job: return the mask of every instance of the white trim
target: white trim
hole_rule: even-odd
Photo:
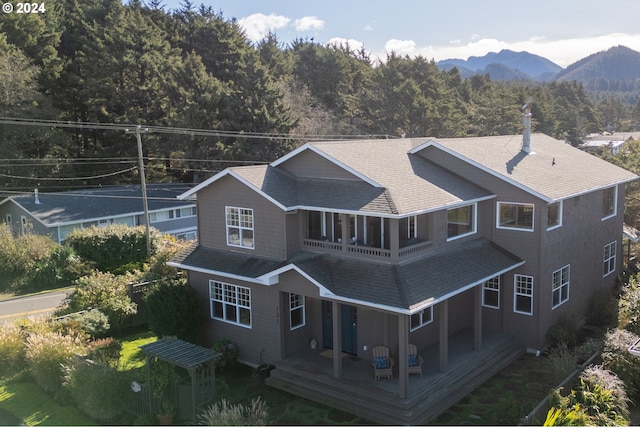
[[[618,195],[618,187],[619,186],[615,185],[614,186],[610,186],[603,189],[602,194],[604,199],[604,191],[612,188],[614,189],[613,202],[613,213],[609,215],[602,217],[601,222],[614,217],[617,215]]]
[[[552,288],[551,286],[552,295],[551,299],[552,305],[552,310],[560,306],[566,302],[570,299],[570,291],[571,273],[570,264],[568,264],[552,272]],[[567,279],[566,283],[562,282],[562,274],[564,269],[568,269]],[[559,284],[558,288],[554,288],[554,279],[557,272],[559,275]],[[554,300],[553,296],[556,291],[559,292],[560,295],[558,304],[554,304]],[[567,297],[565,300],[561,300],[562,294],[562,289],[566,286],[567,292]]]
[[[613,273],[617,270],[617,261],[618,249],[617,244],[618,242],[619,241],[615,240],[605,245],[604,246],[604,251],[603,255],[607,254],[606,253],[607,247],[613,247],[614,251],[613,255],[608,258],[604,258],[604,255],[603,258],[603,267],[605,263],[610,263],[608,262],[612,260],[614,261],[614,265],[612,269],[605,273],[603,268],[603,277],[607,277]]]
[[[499,310],[501,306],[502,280],[501,279],[502,276],[498,275],[491,278],[482,283],[482,306],[487,308]],[[497,306],[489,305],[485,302],[485,291],[497,293]],[[497,281],[497,288],[491,288],[485,287],[490,281],[495,280]]]
[[[451,241],[471,235],[477,233],[477,205],[478,204],[474,203],[469,204],[447,209],[447,242]],[[452,237],[448,237],[448,225],[449,223],[448,218],[448,214],[451,210],[463,208],[469,206],[473,207],[472,218],[471,217],[472,223],[472,230],[462,234],[456,235]]]
[[[506,230],[516,231],[535,232],[535,204],[531,203],[498,201],[496,208],[496,228]],[[531,228],[516,227],[500,226],[500,217],[501,213],[500,206],[501,204],[506,205],[511,205],[528,206],[532,207],[532,221]]]
[[[526,315],[533,316],[534,310],[534,277],[529,275],[519,274],[514,274],[514,278],[513,287],[514,285],[513,294],[514,297],[513,302],[513,312],[518,314],[522,314]],[[516,292],[517,286],[517,277],[521,277],[525,278],[530,279],[531,285],[531,294],[529,295]],[[521,296],[530,298],[531,304],[531,312],[517,311],[517,296]]]
[[[558,203],[558,220],[559,218],[558,224],[554,225],[550,227],[548,225],[547,230],[548,231],[549,231],[557,229],[563,226],[563,206],[564,202],[565,201],[561,200],[556,202],[552,202],[547,205],[547,225],[549,216],[548,218],[549,212],[548,214],[549,207],[553,204]]]
[[[253,323],[253,310],[252,303],[251,288],[245,286],[219,281],[220,280],[208,279],[208,285],[210,318],[214,320],[249,329],[252,329]],[[247,290],[249,299],[249,307],[238,304],[239,297],[238,296],[238,290],[241,288]],[[212,282],[222,285],[221,294],[222,292],[222,299],[215,299],[212,297],[211,290]],[[235,298],[236,302],[232,303],[225,301],[225,286],[229,286],[234,288]],[[222,304],[225,315],[225,317],[214,317],[213,303],[215,302]],[[226,315],[226,306],[229,305],[235,307],[237,320],[235,321],[229,320]],[[249,325],[240,322],[240,318],[238,310],[242,309],[248,310],[249,314]]]
[[[288,293],[289,298],[289,330],[292,331],[306,326],[306,299],[305,295],[301,294],[293,293]],[[292,314],[294,310],[302,310],[302,320],[301,324],[294,326],[292,324]],[[297,295],[302,301],[301,305],[291,308],[291,299],[292,295]]]
[[[409,316],[409,332],[413,332],[429,324],[433,323],[434,318],[433,317],[433,306],[429,306],[419,311],[414,313]],[[420,319],[420,323],[417,327],[412,327],[411,323],[411,319],[414,315],[418,315],[419,314],[421,315]],[[422,314],[427,311],[430,313],[430,320],[426,322],[425,323]]]
[[[316,146],[311,143],[307,143],[271,163],[269,166],[276,167],[304,151],[309,150],[317,154],[332,163],[373,186],[379,188],[383,188],[385,187],[370,178],[347,165],[331,156]]]

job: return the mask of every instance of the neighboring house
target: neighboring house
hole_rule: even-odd
[[[267,383],[382,423],[425,423],[528,349],[533,352],[544,350],[547,330],[563,316],[583,317],[595,292],[613,287],[621,267],[625,184],[638,179],[636,175],[543,134],[528,134],[530,115],[525,115],[525,135],[446,139],[428,138],[311,142],[266,166],[230,167],[180,196],[184,199],[198,198],[198,244],[168,263],[187,271],[190,285],[201,295],[203,315],[208,319],[201,334],[206,342],[227,338],[237,344],[241,361],[255,365],[276,365]],[[394,379],[374,381],[371,349],[379,344],[389,347],[396,361],[406,360],[408,344],[415,344],[424,359],[423,378],[410,377],[405,363],[396,363]],[[494,343],[506,337],[514,347],[498,350]]]
[[[17,233],[33,232],[42,235],[48,235],[59,244],[75,229],[95,226],[102,227],[112,224],[124,224],[130,226],[145,225],[143,197],[140,184],[62,192],[48,193],[36,191],[30,194],[8,197],[0,203],[0,217]],[[177,199],[177,196],[189,190],[190,186],[183,184],[151,184],[146,187],[150,225],[164,233],[187,239],[195,239],[197,230],[196,207],[193,202]]]

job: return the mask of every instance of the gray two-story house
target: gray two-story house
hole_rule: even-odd
[[[562,315],[583,316],[595,291],[613,287],[621,268],[623,208],[626,184],[638,176],[543,134],[529,134],[526,114],[524,135],[450,139],[427,138],[310,142],[268,165],[229,168],[183,194],[181,199],[197,198],[199,243],[169,263],[188,272],[189,281],[202,298],[202,313],[208,320],[201,334],[207,343],[225,337],[237,344],[241,361],[255,365],[274,364],[269,384],[382,423],[425,423],[520,355],[544,349],[546,332]],[[373,347],[388,347],[395,362],[389,378],[374,379]],[[417,376],[406,364],[409,345],[415,345],[422,360]]]

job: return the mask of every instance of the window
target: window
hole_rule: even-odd
[[[462,237],[471,234],[475,232],[475,205],[469,205],[447,210],[447,238],[452,239]]]
[[[166,221],[173,218],[173,211],[165,210],[167,211],[151,212],[149,216],[150,223],[153,223],[162,221]]]
[[[529,276],[515,274],[514,279],[514,312],[524,314],[533,315],[533,277]]]
[[[608,275],[614,272],[616,268],[616,250],[617,242],[615,241],[604,246],[604,258],[603,273],[603,277]]]
[[[26,234],[29,230],[29,224],[27,219],[26,216],[21,216],[21,234]]]
[[[418,237],[417,232],[417,216],[411,216],[407,218],[407,239],[414,239]]]
[[[504,228],[522,230],[533,231],[534,204],[528,204],[508,203],[498,202],[498,228]]]
[[[301,327],[305,325],[305,299],[303,295],[295,294],[289,294],[290,306],[290,331]]]
[[[11,214],[6,214],[5,221],[7,226],[12,227],[12,218]]]
[[[496,309],[500,309],[500,276],[496,276],[483,283],[482,306]]]
[[[250,289],[245,287],[238,286],[210,280],[209,283],[210,305],[210,312],[211,318],[216,319],[246,327],[251,327],[251,306]]]
[[[411,315],[410,326],[410,330],[413,331],[418,329],[427,324],[431,323],[433,320],[433,307],[429,307],[425,309]]]
[[[617,191],[617,187],[611,187],[603,190],[602,210],[602,220],[606,219],[616,215],[616,207]]]
[[[569,297],[570,269],[570,266],[568,265],[552,273],[552,304],[553,308],[555,308],[567,301]]]
[[[230,207],[226,207],[227,244],[231,246],[236,246],[250,248],[254,248],[254,228],[253,209]]]
[[[560,227],[562,224],[562,202],[556,202],[548,205],[547,226],[548,230],[554,229]]]
[[[175,211],[175,217],[179,218],[190,217],[196,216],[196,208],[197,207],[194,206],[190,207],[180,208]]]

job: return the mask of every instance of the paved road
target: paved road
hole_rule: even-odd
[[[45,316],[53,312],[61,303],[66,297],[68,291],[57,291],[49,293],[36,295],[34,296],[20,297],[0,302],[0,323],[8,322],[19,319],[23,319],[32,316],[34,317]]]

